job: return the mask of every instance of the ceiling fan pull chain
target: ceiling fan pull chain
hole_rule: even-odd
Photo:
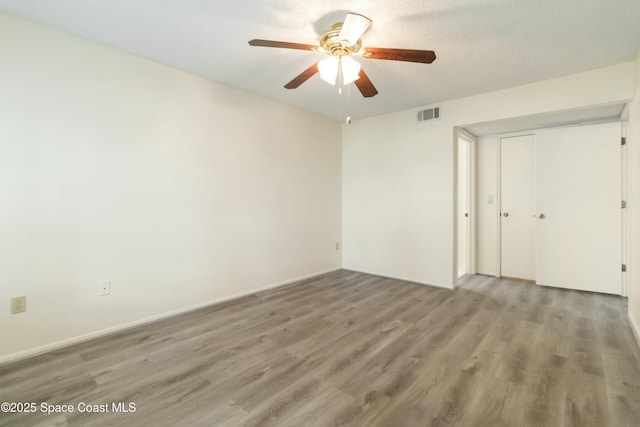
[[[338,93],[342,95],[342,89],[344,85],[344,80],[342,66],[342,56],[338,56],[338,68],[337,77]]]
[[[345,121],[346,125],[350,125],[352,121],[352,118],[350,114],[350,91],[351,85],[347,85],[347,100],[346,117]]]

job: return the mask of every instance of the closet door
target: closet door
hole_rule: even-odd
[[[549,129],[536,132],[536,207],[537,211],[536,240],[536,282],[541,285],[568,288],[613,294],[622,294],[621,261],[622,257],[621,168],[621,123],[612,123],[577,127]]]
[[[536,225],[535,212],[535,135],[524,135],[522,136],[501,138],[500,143],[501,170],[500,179],[501,202],[500,223],[501,249],[500,254],[501,276],[535,281],[535,229]]]

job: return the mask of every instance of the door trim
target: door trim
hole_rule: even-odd
[[[621,198],[621,200],[627,201],[627,208],[621,209],[622,214],[621,223],[622,227],[621,234],[622,232],[621,244],[622,264],[629,265],[628,252],[629,239],[628,234],[629,229],[628,224],[628,218],[629,200],[627,196],[628,194],[628,184],[627,180],[628,172],[628,143],[621,146]],[[622,277],[621,292],[621,296],[628,297],[628,280],[629,274],[623,272]],[[621,136],[628,141],[628,126],[628,121],[621,120]],[[624,109],[628,109],[628,105]]]

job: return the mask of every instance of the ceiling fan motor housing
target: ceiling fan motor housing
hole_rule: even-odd
[[[327,31],[320,39],[320,46],[328,53],[334,56],[339,57],[348,56],[359,51],[362,46],[362,42],[359,38],[356,43],[352,45],[348,40],[339,39],[339,36],[343,23],[337,23],[332,26],[331,30]]]

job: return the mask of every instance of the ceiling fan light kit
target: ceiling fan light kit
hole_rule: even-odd
[[[346,85],[352,83],[359,78],[359,73],[361,69],[361,65],[349,56],[343,57],[335,57],[333,56],[318,62],[318,70],[322,79],[326,82],[332,85]]]
[[[330,57],[315,63],[285,85],[286,89],[295,89],[317,73],[327,83],[341,87],[353,82],[364,97],[373,97],[379,93],[358,62],[353,59],[351,55],[360,55],[364,58],[422,63],[432,63],[436,57],[434,51],[387,48],[363,48],[361,38],[371,25],[372,21],[363,15],[348,13],[343,23],[334,24],[331,29],[322,35],[319,41],[319,46],[304,44],[256,39],[250,40],[248,44],[252,46],[273,47],[322,52],[327,53]]]

